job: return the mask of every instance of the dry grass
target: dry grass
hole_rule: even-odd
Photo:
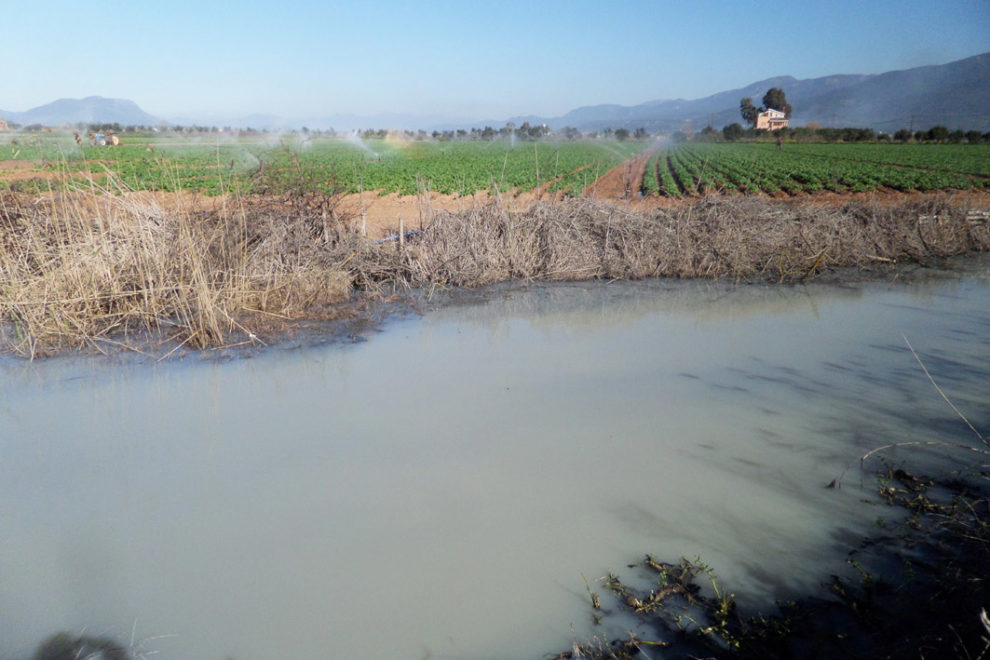
[[[271,217],[248,217],[241,209],[223,208],[212,211],[164,210],[151,201],[133,202],[121,196],[90,192],[27,198],[6,198],[0,202],[0,320],[5,321],[5,341],[14,352],[31,357],[52,353],[64,348],[90,346],[98,349],[130,337],[152,334],[170,337],[193,347],[222,345],[234,331],[249,334],[241,323],[253,313],[287,318],[346,298],[349,293],[347,276],[320,251],[313,227],[301,222],[275,222]]]
[[[990,226],[967,219],[971,210],[946,196],[895,205],[874,206],[858,203],[838,208],[825,208],[755,199],[711,198],[694,205],[648,213],[634,212],[619,206],[586,200],[541,204],[522,214],[509,213],[497,203],[458,214],[440,212],[428,230],[402,245],[379,251],[372,271],[409,286],[440,284],[475,286],[515,278],[566,280],[598,278],[625,279],[652,277],[800,280],[830,268],[900,262],[928,262],[951,255],[990,250]]]
[[[432,285],[477,286],[515,278],[558,280],[663,277],[798,281],[834,267],[872,265],[908,261],[924,263],[951,255],[990,250],[990,228],[985,220],[970,220],[971,208],[949,196],[928,197],[898,205],[857,203],[831,209],[762,199],[711,199],[669,210],[639,212],[607,203],[584,200],[539,204],[524,212],[509,211],[497,199],[487,206],[457,213],[437,212],[425,230],[402,241],[373,243],[348,230],[330,198],[318,204],[286,204],[284,199],[232,200],[206,211],[183,207],[164,209],[153,200],[96,188],[84,192],[0,198],[0,322],[4,343],[18,354],[33,357],[67,348],[139,345],[132,337],[160,336],[198,348],[254,339],[257,328],[301,316],[325,316],[355,291],[370,296]]]

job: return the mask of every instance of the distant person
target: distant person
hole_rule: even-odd
[[[778,135],[776,139],[776,147],[779,152],[782,148],[782,138]]]

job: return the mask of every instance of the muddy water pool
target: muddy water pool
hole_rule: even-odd
[[[990,261],[970,261],[951,275],[909,282],[774,287],[682,282],[595,283],[503,287],[482,303],[444,306],[388,325],[363,343],[298,349],[275,348],[252,357],[221,362],[195,359],[157,364],[99,357],[0,362],[0,658],[27,658],[42,637],[58,630],[107,634],[164,658],[392,657],[531,658],[568,648],[575,637],[593,633],[584,583],[650,554],[667,559],[700,555],[737,594],[783,596],[816,586],[886,511],[867,500],[874,484],[853,468],[838,491],[823,488],[862,453],[884,442],[931,439],[970,442],[970,432],[938,396],[904,342],[908,339],[951,400],[986,434],[990,420]],[[941,452],[891,455],[944,468]]]

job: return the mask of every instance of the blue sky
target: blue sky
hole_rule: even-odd
[[[130,99],[158,117],[239,117],[260,112],[296,119],[346,113],[360,114],[398,113],[472,119],[497,119],[519,114],[559,115],[578,106],[605,103],[630,105],[660,98],[698,98],[781,74],[807,78],[837,73],[872,73],[942,63],[990,51],[990,0],[687,1],[453,2],[438,1],[349,3],[288,0],[281,2],[142,1],[42,1],[10,3],[2,12],[4,64],[0,76],[0,108],[18,112],[64,97],[101,96]]]

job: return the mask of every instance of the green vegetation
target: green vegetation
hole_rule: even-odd
[[[673,194],[665,184],[665,171],[669,168],[677,179],[678,192],[690,194],[711,192],[752,194],[759,193],[776,194],[783,191],[789,194],[810,193],[826,190],[837,192],[863,192],[887,189],[901,191],[963,190],[990,188],[990,145],[874,144],[789,143],[780,151],[772,143],[715,143],[695,142],[682,144],[661,153],[655,167],[647,167],[642,188],[647,195],[657,189],[663,194]]]
[[[101,186],[109,175],[129,190],[190,191],[213,195],[228,192],[249,194],[281,193],[304,182],[310,192],[333,194],[372,191],[413,195],[428,191],[465,196],[480,192],[517,193],[535,190],[577,197],[601,175],[649,146],[640,130],[636,139],[628,139],[628,131],[613,131],[610,139],[513,139],[514,133],[489,139],[443,139],[370,131],[365,136],[329,137],[306,133],[229,135],[224,133],[159,135],[152,132],[125,133],[120,147],[78,145],[70,134],[36,132],[0,137],[0,161],[18,169],[18,176],[6,176],[0,169],[0,189],[26,192],[87,188],[94,180]],[[712,130],[698,139],[660,150],[649,162],[641,187],[645,195],[756,194],[835,192],[965,190],[990,188],[990,145],[974,138],[971,143],[924,143],[866,142],[844,129],[852,143],[803,142],[798,129],[783,129],[784,148],[778,150],[773,142],[748,141],[742,127],[735,123],[720,133]]]
[[[763,105],[763,111],[770,109],[775,109],[785,113],[786,118],[791,118],[793,110],[792,105],[787,102],[785,93],[782,89],[774,87],[768,90],[762,99]]]
[[[642,184],[642,190],[645,195],[651,195],[660,194],[660,187],[659,182],[660,176],[657,170],[657,165],[660,157],[661,151],[657,151],[650,159],[647,163]]]
[[[371,190],[412,195],[427,189],[446,194],[470,195],[480,191],[521,192],[541,188],[575,197],[602,174],[645,148],[645,142],[624,140],[534,140],[455,141],[392,139],[386,136],[361,139],[310,138],[305,134],[290,134],[276,140],[268,136],[241,138],[210,136],[157,138],[153,135],[126,136],[121,147],[77,146],[70,135],[35,134],[28,137],[0,139],[0,161],[31,161],[38,176],[18,181],[0,181],[0,186],[28,192],[47,189],[56,183],[77,187],[111,172],[130,190],[195,191],[213,195],[227,190],[246,193],[269,192],[282,175],[295,179],[293,172],[305,170],[311,183],[327,192],[355,192]]]
[[[746,121],[748,125],[752,127],[756,125],[758,110],[752,103],[752,97],[745,97],[740,100],[740,114],[743,120]]]

